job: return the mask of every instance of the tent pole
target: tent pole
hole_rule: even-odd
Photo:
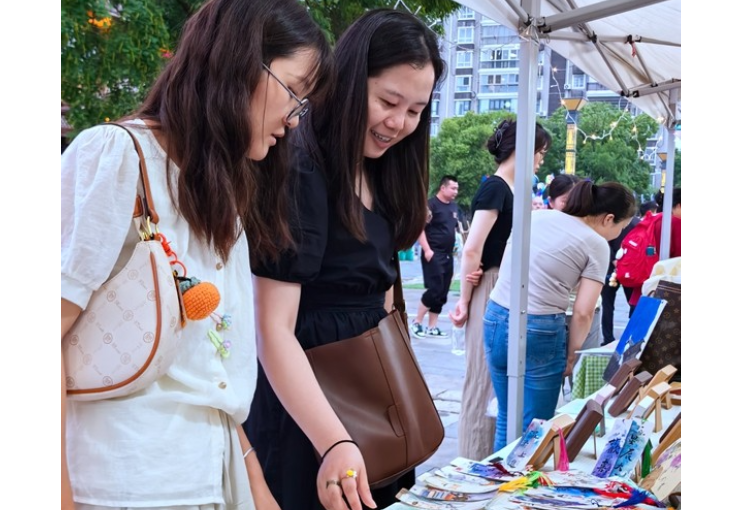
[[[667,129],[666,146],[667,157],[666,164],[666,174],[665,187],[663,199],[663,216],[660,245],[660,260],[670,258],[671,222],[673,203],[674,171],[675,155],[675,120],[670,118],[665,120],[665,125]],[[679,93],[679,89],[672,89],[669,94],[670,112],[676,112]]]
[[[516,149],[516,166],[513,213],[513,227],[511,248],[512,268],[507,268],[513,276],[511,283],[507,373],[508,377],[507,440],[508,445],[522,434],[526,359],[526,337],[531,206],[535,135],[537,86],[539,45],[537,37],[521,38],[519,54],[519,78]],[[540,0],[522,0],[522,7],[532,16],[537,16],[540,11]],[[530,30],[536,30],[535,26],[530,26]]]
[[[576,8],[572,10],[542,18],[539,28],[542,33],[546,33],[578,25],[583,23],[613,16],[665,1],[666,0],[604,0],[593,4]]]

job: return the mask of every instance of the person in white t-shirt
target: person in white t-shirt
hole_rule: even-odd
[[[564,376],[571,374],[576,351],[581,347],[589,330],[598,296],[604,283],[608,261],[608,240],[616,238],[634,215],[635,201],[632,192],[618,183],[593,184],[589,181],[580,181],[570,192],[563,212],[555,210],[535,211],[531,216],[528,290],[526,363],[523,418],[523,429],[527,428],[533,418],[550,419],[554,415]],[[494,450],[499,450],[507,444],[507,375],[510,290],[513,276],[511,271],[501,271],[497,283],[493,289],[484,319],[484,337],[488,364],[498,404]],[[567,337],[565,318],[570,293],[576,286],[578,291]],[[501,267],[512,267],[512,251],[508,243]]]
[[[148,171],[152,206],[159,214],[158,228],[191,276],[214,284],[220,294],[218,329],[212,317],[187,321],[181,330],[180,351],[164,375],[142,390],[123,397],[86,402],[67,399],[65,360],[62,364],[61,398],[62,430],[61,509],[85,510],[113,508],[212,510],[280,509],[267,487],[260,465],[240,425],[248,415],[257,375],[253,298],[249,258],[273,258],[281,249],[293,246],[280,191],[287,172],[288,145],[283,135],[297,126],[310,98],[325,93],[327,78],[332,72],[332,53],[327,41],[302,4],[293,0],[208,0],[185,24],[181,41],[137,113],[117,123],[127,127],[140,144]],[[89,304],[92,294],[121,269],[139,238],[132,221],[139,176],[139,158],[132,139],[122,127],[103,125],[81,131],[61,157],[61,329],[63,338]],[[224,354],[209,334],[222,336]],[[222,324],[230,313],[231,328]]]

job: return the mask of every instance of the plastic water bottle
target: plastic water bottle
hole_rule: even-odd
[[[451,351],[453,355],[461,356],[465,354],[465,330],[463,326],[459,327],[453,326],[452,331],[452,346]]]

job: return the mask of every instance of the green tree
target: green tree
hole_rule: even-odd
[[[395,0],[304,0],[312,16],[327,34],[330,42],[334,43],[351,23],[366,11],[381,7],[404,8],[403,6],[423,19],[428,25],[433,27],[438,32],[442,31],[441,20],[452,12],[459,8],[459,4],[449,0],[407,0],[403,1]]]
[[[158,2],[146,0],[126,0],[116,3],[105,0],[61,0],[61,97],[71,105],[69,120],[74,127],[79,130],[109,119],[117,118],[134,110],[141,101],[172,51],[184,21],[202,2],[193,0],[165,0]]]
[[[654,191],[650,183],[651,166],[640,158],[643,150],[647,143],[647,139],[655,135],[658,129],[658,122],[644,114],[634,116],[607,103],[589,103],[580,110],[578,117],[576,174],[584,178],[591,178],[594,182],[615,181],[624,184],[637,193],[648,194]],[[566,147],[566,126],[567,112],[562,106],[544,122],[545,127],[552,133],[553,141],[552,147],[546,155],[544,165],[539,172],[539,177],[543,178],[550,172],[557,174],[564,171],[564,159]]]
[[[478,114],[470,111],[464,116],[445,119],[437,136],[432,139],[430,153],[430,194],[434,194],[438,189],[440,179],[445,175],[454,175],[458,180],[460,188],[456,201],[463,210],[468,211],[474,195],[484,176],[493,174],[496,169],[496,164],[486,148],[486,142],[502,119],[513,116],[508,112],[493,112]]]
[[[122,0],[116,3],[109,0],[61,0],[61,97],[72,107],[67,117],[76,132],[109,119],[115,119],[133,111],[141,102],[169,56],[175,49],[183,25],[187,18],[203,4],[204,0]],[[395,7],[398,0],[303,0],[313,17],[328,35],[330,41],[334,42],[351,22],[367,10],[379,7]],[[401,3],[432,25],[460,6],[449,0],[408,0]],[[438,23],[434,30],[441,30]]]

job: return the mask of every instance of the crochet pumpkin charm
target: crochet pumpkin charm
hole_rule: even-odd
[[[209,282],[203,282],[194,277],[189,278],[179,278],[180,292],[181,290],[186,317],[191,320],[196,321],[204,319],[210,316],[217,308],[220,302],[220,294],[216,286]]]

